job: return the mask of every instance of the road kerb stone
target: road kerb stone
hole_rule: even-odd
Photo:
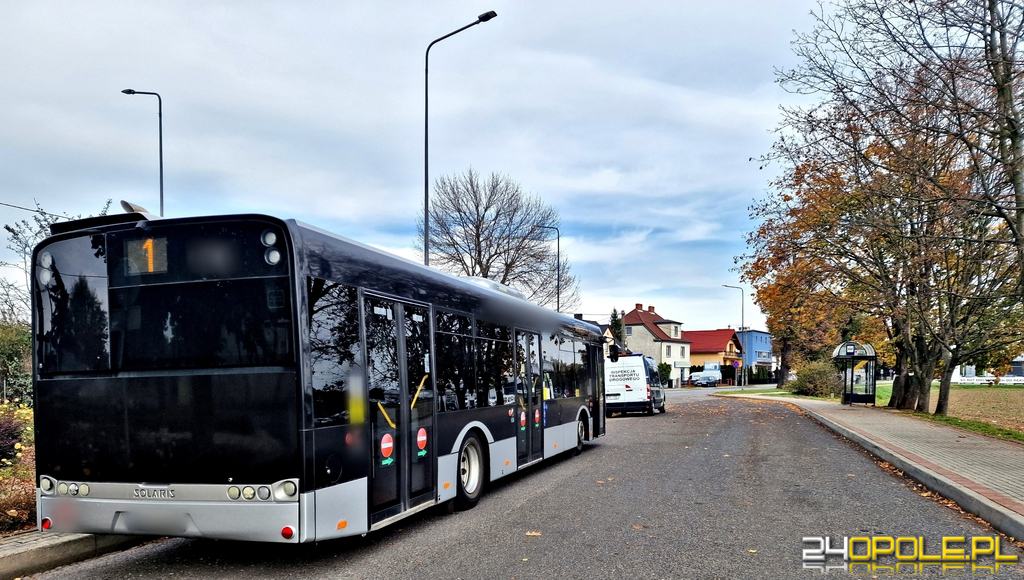
[[[152,538],[141,536],[98,536],[90,534],[67,534],[35,531],[0,539],[0,578],[13,578],[84,560],[144,542]]]

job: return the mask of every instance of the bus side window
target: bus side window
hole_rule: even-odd
[[[509,328],[486,322],[478,319],[476,344],[477,354],[477,407],[505,405],[510,394],[514,398],[514,384],[512,390],[506,393],[512,374],[512,355],[511,332]]]
[[[317,278],[309,278],[307,287],[309,292],[310,365],[314,402],[314,419],[316,426],[329,426],[363,423],[365,416],[363,371],[361,366],[362,350],[359,333],[359,322],[358,293],[356,288]]]
[[[481,402],[476,391],[475,352],[471,321],[468,317],[448,312],[438,312],[436,318],[435,346],[437,379],[435,384],[438,392],[439,402],[438,411],[452,411],[486,405],[486,398]]]
[[[542,342],[542,350],[543,356],[542,360],[544,381],[543,386],[543,395],[545,400],[557,398],[560,396],[561,362],[559,348],[559,337],[556,335],[550,335],[544,334]]]

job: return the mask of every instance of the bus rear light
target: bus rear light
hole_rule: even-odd
[[[284,526],[281,530],[281,535],[284,539],[288,540],[292,539],[294,535],[294,531],[292,527],[288,526]]]
[[[48,530],[52,528],[52,520],[49,518],[42,518],[40,525],[42,530]]]
[[[651,399],[651,388],[649,384],[646,387],[646,399],[649,400]]]

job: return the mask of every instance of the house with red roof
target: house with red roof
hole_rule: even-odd
[[[694,366],[699,366],[711,362],[716,362],[723,366],[733,366],[739,369],[742,365],[743,353],[739,337],[734,329],[729,328],[725,329],[705,330],[687,330],[683,337],[691,343],[691,361]]]
[[[680,322],[662,317],[651,304],[645,311],[642,303],[636,303],[634,309],[623,314],[623,328],[626,348],[635,353],[642,353],[653,358],[658,363],[666,363],[671,366],[670,385],[676,387],[685,384],[689,378],[690,356],[690,345],[688,340],[683,337],[682,326]]]

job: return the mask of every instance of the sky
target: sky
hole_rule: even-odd
[[[0,201],[72,214],[96,212],[107,199],[132,201],[157,212],[159,200],[156,99],[122,94],[122,88],[160,92],[163,98],[166,215],[171,216],[256,212],[304,221],[415,260],[415,223],[423,208],[423,50],[430,41],[493,9],[499,17],[439,43],[430,53],[430,167],[432,177],[466,170],[504,173],[560,211],[563,252],[580,280],[582,303],[576,311],[603,322],[612,308],[629,309],[639,302],[693,330],[740,325],[740,292],[720,286],[739,283],[733,257],[744,252],[744,235],[754,228],[746,210],[765,191],[772,172],[749,160],[769,151],[781,104],[794,101],[774,83],[774,70],[794,65],[790,44],[794,30],[808,30],[814,0],[735,1],[439,1],[423,2],[6,2],[0,33]],[[745,305],[747,326],[763,328],[765,319],[748,295]],[[0,206],[0,224],[28,217],[27,213]]]

